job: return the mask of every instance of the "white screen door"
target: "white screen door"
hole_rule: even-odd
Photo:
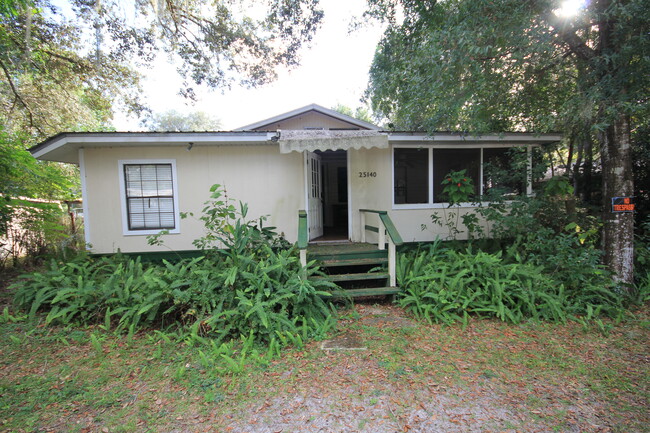
[[[323,214],[322,191],[321,162],[321,157],[317,153],[306,152],[307,184],[308,211],[309,233],[309,239],[311,240],[319,237],[323,235]]]

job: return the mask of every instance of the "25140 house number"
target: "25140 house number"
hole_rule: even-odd
[[[362,178],[367,178],[371,177],[373,178],[377,177],[377,172],[360,171],[359,173],[359,177]]]

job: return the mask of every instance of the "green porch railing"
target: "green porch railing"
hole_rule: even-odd
[[[308,243],[308,236],[307,213],[305,210],[299,210],[298,217],[298,236],[297,245],[299,249],[300,257],[300,261],[303,267],[307,265],[307,256],[306,258]]]
[[[378,247],[381,251],[386,248],[386,244],[388,244],[388,260],[390,287],[396,287],[396,247],[404,243],[397,229],[386,211],[382,211],[367,209],[360,209],[361,223],[361,241],[366,243],[366,231],[370,231],[378,233]],[[366,225],[366,213],[378,214],[379,226]]]

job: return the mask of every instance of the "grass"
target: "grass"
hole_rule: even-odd
[[[324,353],[315,342],[267,364],[247,362],[240,374],[224,374],[205,354],[168,334],[150,332],[121,337],[92,326],[84,329],[31,326],[23,321],[0,323],[0,431],[27,432],[48,429],[56,431],[247,431],[279,423],[292,431],[320,429],[327,431],[390,431],[421,427],[461,432],[479,424],[483,431],[599,431],[638,432],[649,431],[648,399],[650,316],[647,308],[620,324],[613,324],[607,336],[571,323],[565,325],[529,322],[514,326],[493,320],[471,321],[466,329],[416,323],[395,306],[372,307],[357,304],[356,309],[341,313],[340,330],[356,332],[369,347],[366,351]]]

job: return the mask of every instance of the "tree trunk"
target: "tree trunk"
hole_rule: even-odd
[[[604,224],[603,237],[604,263],[613,272],[615,280],[628,285],[628,291],[632,287],[634,272],[634,213],[613,213],[611,203],[613,197],[633,196],[633,182],[632,159],[630,136],[630,121],[629,116],[622,114],[601,134],[600,140],[603,171],[603,197],[604,209],[603,218]]]
[[[572,165],[574,149],[575,139],[575,137],[571,137],[570,141],[569,142],[568,154],[566,164],[566,171],[567,179],[569,180],[572,178],[573,174],[573,169]]]
[[[578,145],[576,151],[576,162],[573,168],[572,176],[571,180],[573,184],[573,193],[582,200],[582,158],[582,152],[584,148],[584,143],[581,136],[574,131],[571,133],[572,137],[571,139],[576,141]]]
[[[592,183],[593,161],[593,146],[592,137],[590,132],[591,124],[589,124],[585,131],[583,147],[584,156],[583,173],[583,198],[584,202],[589,203],[592,201]]]

